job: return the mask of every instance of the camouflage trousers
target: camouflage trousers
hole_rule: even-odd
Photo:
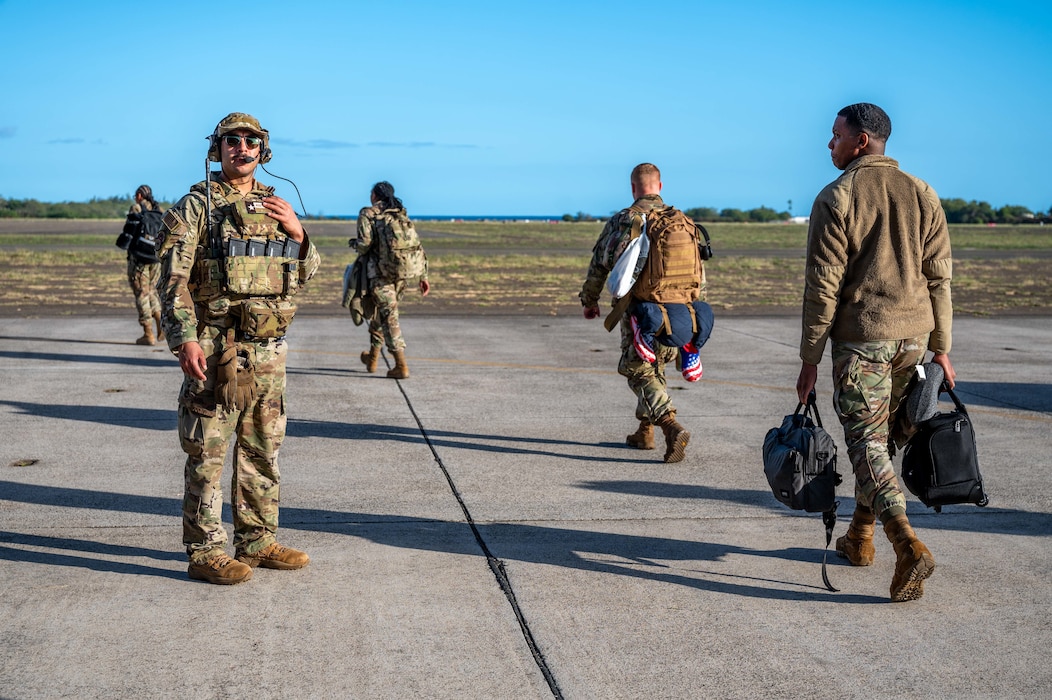
[[[155,313],[160,313],[161,309],[158,293],[156,288],[160,275],[160,263],[148,264],[139,263],[129,256],[127,263],[127,275],[130,287],[133,292],[138,315],[138,319],[141,325],[147,325],[152,322]]]
[[[235,437],[232,463],[231,498],[235,548],[252,554],[274,542],[278,525],[279,484],[278,453],[286,432],[285,390],[287,345],[284,338],[240,343],[247,350],[254,369],[256,396],[251,405],[240,411],[226,411],[215,403],[214,390],[218,355],[216,337],[224,331],[206,326],[200,334],[200,343],[207,359],[206,381],[199,381],[185,376],[179,400],[178,429],[182,449],[186,454],[183,514],[183,541],[191,561],[202,562],[215,555],[226,544],[227,536],[222,524],[222,472],[231,437]]]
[[[855,493],[857,502],[870,507],[883,522],[905,512],[906,502],[897,480],[888,447],[890,436],[900,443],[912,428],[899,413],[906,387],[914,375],[916,365],[923,361],[928,339],[928,334],[914,338],[896,341],[850,342],[836,341],[832,343],[834,406],[844,429],[845,440],[855,479]]]
[[[650,363],[640,357],[633,344],[633,334],[626,314],[620,322],[621,341],[620,345],[621,355],[618,372],[628,380],[629,387],[637,397],[636,418],[641,421],[646,420],[653,424],[668,411],[675,411],[668,393],[664,366],[675,361],[679,349],[658,344],[655,350],[656,362]]]
[[[406,349],[406,345],[400,328],[398,303],[406,291],[407,283],[403,281],[388,283],[378,281],[369,289],[377,312],[369,319],[370,347],[383,347],[386,341],[387,348],[392,352]]]

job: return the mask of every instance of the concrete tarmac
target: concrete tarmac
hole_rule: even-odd
[[[796,407],[798,318],[720,318],[703,353],[704,379],[691,385],[670,369],[672,397],[692,438],[684,462],[665,465],[660,452],[628,449],[623,438],[635,429],[633,396],[616,370],[618,338],[595,321],[562,317],[403,317],[412,377],[401,382],[365,372],[358,356],[368,337],[346,317],[301,316],[292,327],[288,368],[288,435],[281,452],[281,542],[308,551],[312,563],[301,571],[256,570],[251,582],[227,587],[188,580],[181,539],[182,453],[175,433],[179,366],[164,346],[135,346],[139,331],[132,311],[120,317],[5,319],[0,351],[0,698],[757,698],[1031,698],[1052,693],[1052,499],[1049,488],[1052,423],[1052,325],[1047,318],[956,319],[953,357],[961,396],[974,421],[990,506],[949,506],[940,515],[909,496],[910,519],[938,562],[921,601],[889,603],[894,553],[878,528],[876,563],[856,569],[830,554],[831,593],[820,584],[825,533],[819,516],[790,511],[774,501],[762,472],[761,447],[765,433]],[[819,408],[840,447],[840,536],[854,507],[849,463],[831,405],[828,356],[820,369]]]

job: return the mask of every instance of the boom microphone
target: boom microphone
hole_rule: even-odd
[[[239,159],[245,164],[247,164],[253,162],[257,160],[257,157],[253,156],[249,156],[245,155],[247,156],[243,156]]]

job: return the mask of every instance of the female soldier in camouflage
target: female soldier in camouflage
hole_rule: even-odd
[[[164,335],[161,329],[160,303],[156,288],[160,272],[160,264],[155,262],[145,262],[136,257],[129,246],[127,258],[127,273],[128,281],[135,298],[135,302],[143,335],[134,342],[140,345],[152,345],[158,340],[164,340]],[[145,210],[159,210],[160,206],[153,197],[151,188],[145,184],[138,187],[134,196],[134,201],[128,211],[125,228]]]
[[[370,349],[360,355],[370,374],[376,371],[381,349],[385,342],[397,363],[385,376],[398,379],[409,378],[409,373],[404,354],[405,344],[400,328],[398,304],[410,282],[417,281],[421,294],[426,297],[430,290],[426,258],[416,233],[401,200],[394,196],[394,187],[385,181],[375,184],[370,193],[371,206],[361,209],[357,223],[357,238],[350,241],[360,256],[365,256],[370,292],[377,312],[369,319]]]

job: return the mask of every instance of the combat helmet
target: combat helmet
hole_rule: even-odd
[[[272,153],[269,147],[269,132],[262,128],[258,120],[247,113],[233,112],[224,117],[217,125],[214,131],[208,138],[209,142],[208,159],[214,162],[220,162],[219,143],[221,137],[236,130],[243,129],[253,132],[262,138],[263,142],[260,153],[260,164],[270,162]]]

